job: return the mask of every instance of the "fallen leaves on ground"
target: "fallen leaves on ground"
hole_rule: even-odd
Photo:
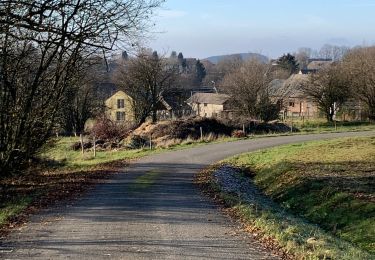
[[[35,165],[20,173],[0,179],[0,210],[11,203],[15,204],[24,198],[31,198],[31,203],[23,210],[19,213],[8,218],[6,222],[0,225],[0,236],[3,237],[8,234],[10,230],[20,226],[28,221],[30,215],[34,214],[40,210],[56,204],[57,202],[68,201],[80,196],[97,184],[103,182],[115,174],[123,171],[123,168],[128,165],[127,161],[122,160],[99,165],[94,167],[89,170],[61,170],[57,168],[51,168],[47,165]]]

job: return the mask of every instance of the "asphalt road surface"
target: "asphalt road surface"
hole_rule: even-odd
[[[192,182],[195,173],[214,162],[236,154],[289,143],[349,136],[375,136],[375,132],[350,133],[309,135],[263,138],[202,146],[190,149],[158,154],[140,159],[111,180],[98,186],[83,197],[70,204],[45,210],[32,217],[29,223],[14,232],[5,240],[0,243],[0,259],[7,259],[279,259],[273,255],[242,231],[211,202],[203,196]]]

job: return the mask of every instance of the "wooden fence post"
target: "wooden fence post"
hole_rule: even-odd
[[[293,117],[291,120],[291,133],[293,133]]]
[[[93,140],[93,147],[94,159],[96,156],[96,138],[94,135]]]
[[[84,154],[84,149],[83,136],[81,133],[80,136],[81,150],[82,154]]]

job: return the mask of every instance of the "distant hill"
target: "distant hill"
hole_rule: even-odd
[[[252,59],[254,58],[259,60],[260,61],[265,63],[269,61],[269,58],[263,55],[255,53],[240,53],[236,54],[222,55],[217,56],[213,56],[203,59],[206,60],[207,60],[215,64],[216,64],[222,60],[224,60],[230,58],[234,58],[239,57],[243,59],[241,60],[247,60]]]

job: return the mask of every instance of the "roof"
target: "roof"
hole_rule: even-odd
[[[186,101],[190,104],[193,103],[203,103],[221,105],[223,104],[230,99],[230,96],[225,94],[209,93],[196,93]]]
[[[199,87],[191,87],[189,90],[192,94],[197,93],[216,93],[216,89],[212,86],[203,86]]]
[[[311,61],[307,66],[307,70],[313,71],[317,71],[322,69],[332,64],[333,62],[330,60],[314,60],[316,61]]]
[[[329,66],[333,63],[333,60],[331,59],[309,59],[308,62],[308,64],[301,69],[301,73],[304,74],[316,73],[316,72]]]
[[[308,75],[302,74],[293,74],[286,80],[274,80],[270,83],[269,88],[269,92],[271,96],[280,97],[297,97],[304,96],[304,94],[302,90],[302,86],[308,82]]]
[[[329,59],[323,58],[309,58],[308,61],[308,63],[310,63],[314,61],[328,61],[332,62],[334,60],[327,58]]]
[[[159,99],[158,106],[159,108],[160,106],[160,110],[172,110],[173,109],[171,105],[164,99],[165,98],[161,96]],[[163,108],[164,106],[164,109]]]
[[[271,81],[268,86],[268,90],[271,95],[276,95],[276,97],[281,88],[283,88],[284,84],[286,80],[282,79],[275,79]]]
[[[165,100],[163,96],[160,96],[158,102],[156,106],[157,106],[157,110],[171,110],[173,109],[171,105]],[[133,97],[122,90],[119,90],[114,93],[108,98],[107,97],[106,101],[112,98],[116,95],[120,93],[121,94],[126,95],[133,99]]]
[[[118,90],[117,86],[113,83],[107,82],[99,82],[97,83],[96,84],[96,89],[98,97],[99,97],[104,100],[108,99],[109,98],[115,94]]]

